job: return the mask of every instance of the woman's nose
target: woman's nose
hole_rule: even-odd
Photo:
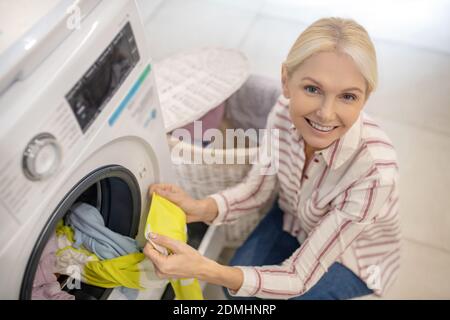
[[[321,105],[318,109],[317,112],[318,120],[320,120],[322,124],[328,124],[334,120],[335,115],[333,99],[327,98],[325,97]]]

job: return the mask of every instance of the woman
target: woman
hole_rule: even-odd
[[[202,200],[194,200],[177,186],[161,184],[151,186],[150,192],[156,192],[171,200],[185,210],[188,222],[201,221],[218,224],[234,221],[254,208],[263,205],[274,191],[280,191],[277,203],[237,251],[229,266],[223,266],[202,256],[187,245],[156,234],[155,242],[172,249],[175,255],[163,256],[149,246],[144,251],[153,262],[160,277],[192,277],[227,288],[226,293],[229,298],[248,297],[283,299],[349,299],[374,293],[381,296],[393,282],[399,269],[400,239],[398,208],[398,169],[395,151],[389,139],[379,126],[361,111],[377,83],[377,66],[375,49],[365,29],[352,20],[328,18],[316,21],[301,34],[292,47],[282,67],[282,94],[268,117],[267,129],[279,129],[279,153],[266,169],[278,163],[274,175],[261,174],[263,166],[255,164],[243,183]]]

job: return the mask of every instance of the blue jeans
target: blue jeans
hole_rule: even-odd
[[[282,211],[276,203],[271,210],[259,224],[240,248],[236,252],[230,263],[231,266],[252,266],[275,265],[280,264],[285,260],[290,257],[292,253],[300,247],[297,238],[282,230]],[[336,261],[315,285],[302,295],[292,298],[294,300],[337,300],[354,298],[374,293],[361,279],[345,266]],[[228,290],[224,288],[225,295],[229,300],[252,299],[256,299],[253,297],[234,297],[229,295]]]

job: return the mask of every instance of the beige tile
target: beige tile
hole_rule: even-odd
[[[157,11],[161,6],[163,2],[163,0],[136,0],[143,22],[146,24],[153,14],[155,14]]]
[[[264,5],[266,0],[244,0],[246,1],[238,0],[204,0],[202,1],[207,2],[212,4],[216,4],[228,6],[234,8],[238,10],[248,11],[256,13],[259,12]]]
[[[406,240],[403,244],[400,270],[398,278],[392,287],[382,299],[450,299],[450,254],[435,248],[411,241]],[[358,300],[377,299],[375,295],[359,298]]]
[[[400,211],[402,220],[403,234],[405,238],[411,239],[444,249],[450,252],[450,199],[449,195],[450,185],[450,172],[449,168],[450,156],[450,140],[449,136],[432,132],[390,119],[382,117],[375,117],[393,141],[397,151],[400,168]]]
[[[302,24],[295,22],[259,16],[251,27],[247,35],[240,48],[248,56],[251,66],[252,72],[278,79],[280,79],[281,66],[295,40],[306,26]]]
[[[335,16],[354,19],[364,26],[373,38],[387,40],[392,42],[408,44],[412,46],[450,53],[450,2],[443,0],[431,0],[427,1],[413,0],[399,0],[395,1],[387,0],[370,1],[350,0],[337,1],[333,0],[308,1],[288,0],[267,0],[261,11],[262,14],[288,20],[293,20],[309,24],[322,17]]]
[[[205,46],[220,46],[236,48],[245,35],[256,14],[256,10],[240,10],[232,6],[208,1],[192,0],[174,1],[165,1],[164,3],[148,22],[146,26],[152,57],[156,60],[160,59],[183,50]]]
[[[431,131],[450,135],[450,55],[415,49],[406,46],[376,42],[379,68],[379,87],[370,98],[367,104],[367,108],[371,113],[402,122],[412,124]]]

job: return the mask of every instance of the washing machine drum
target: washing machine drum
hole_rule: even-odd
[[[74,203],[79,202],[87,203],[97,208],[101,213],[107,227],[112,230],[125,236],[136,237],[138,231],[141,206],[140,189],[136,179],[132,173],[124,167],[118,166],[107,166],[96,170],[82,179],[61,201],[51,216],[45,227],[42,231],[35,245],[26,268],[22,284],[20,295],[20,299],[31,299],[34,278],[41,255],[48,241],[55,230],[57,223],[65,217]],[[69,293],[74,295],[76,299],[104,299],[110,294],[111,290],[92,286],[81,283],[81,289],[69,291]]]

